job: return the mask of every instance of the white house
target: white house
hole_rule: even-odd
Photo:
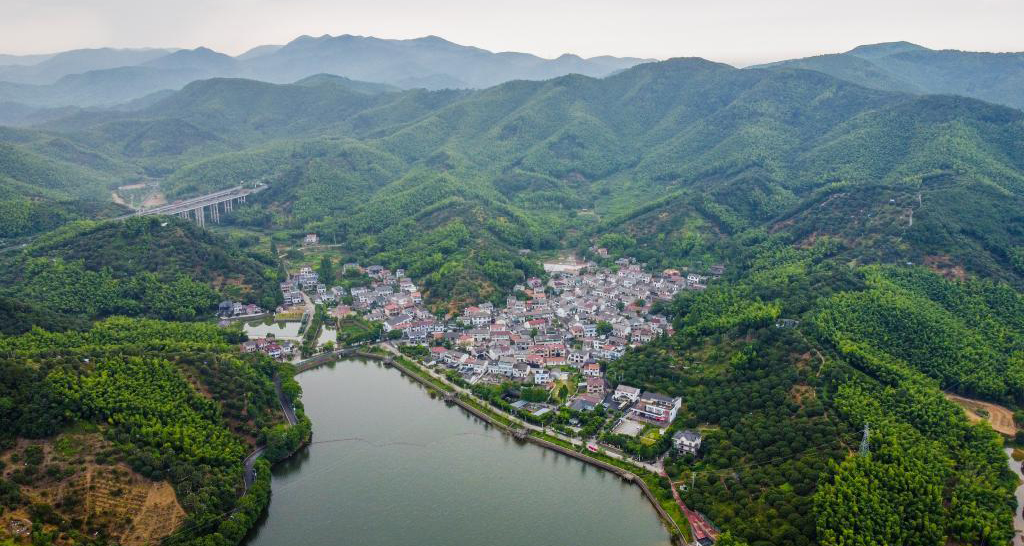
[[[666,426],[674,420],[678,411],[681,406],[681,398],[677,397],[673,398],[663,394],[645,391],[630,410],[631,414],[636,417],[650,421],[661,426]]]
[[[683,431],[677,432],[673,435],[672,439],[674,447],[681,452],[688,453],[695,455],[699,450],[702,440],[702,436],[697,432],[690,430],[685,430]]]
[[[615,389],[613,396],[614,401],[625,402],[633,403],[638,399],[641,393],[640,389],[623,384],[621,384]]]

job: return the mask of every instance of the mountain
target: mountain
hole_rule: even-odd
[[[179,89],[192,81],[216,77],[242,77],[275,83],[289,83],[320,74],[326,74],[409,89],[481,88],[516,79],[546,79],[570,73],[603,76],[639,63],[642,59],[603,57],[584,59],[574,55],[564,55],[552,60],[521,53],[493,53],[479,48],[463,46],[433,36],[410,40],[390,40],[346,35],[335,37],[325,35],[318,38],[303,36],[283,46],[261,46],[234,58],[205,48],[190,50],[79,50],[59,54],[37,65],[0,68],[0,102],[12,102],[32,107],[109,106],[134,100],[154,92]]]
[[[515,280],[487,261],[523,272],[530,268],[514,256],[518,249],[548,250],[565,245],[585,247],[612,231],[629,237],[618,251],[663,267],[714,260],[733,236],[757,228],[806,246],[825,236],[843,242],[845,256],[856,262],[922,262],[948,275],[981,275],[1022,284],[1024,237],[1014,228],[1024,189],[1024,113],[967,98],[917,95],[868,89],[815,71],[735,68],[697,58],[642,64],[602,79],[571,75],[545,81],[515,81],[479,91],[410,91],[369,94],[338,85],[274,84],[235,79],[201,80],[139,112],[83,113],[47,125],[47,131],[115,154],[146,172],[167,173],[164,189],[173,198],[223,188],[247,179],[269,182],[250,216],[235,217],[265,227],[311,230],[339,241],[360,260],[377,260],[412,271],[438,304],[456,292],[462,298],[498,297]],[[459,241],[463,256],[435,257],[429,249],[447,239]],[[446,284],[452,277],[436,275],[446,262],[464,270],[462,287]]]
[[[586,60],[570,54],[550,60],[523,53],[494,53],[478,48],[459,45],[435,36],[406,40],[394,40],[349,35],[335,36],[325,35],[318,37],[302,36],[272,52],[248,60],[242,75],[266,81],[282,83],[294,81],[312,74],[329,73],[366,81],[385,83],[405,88],[424,87],[433,89],[458,87],[481,88],[516,79],[547,79],[572,72],[599,77],[644,61],[640,59],[604,57]]]
[[[240,60],[246,60],[272,53],[280,49],[284,45],[263,45],[254,47],[239,55],[236,58]]]
[[[0,67],[34,65],[53,57],[56,54],[34,54],[20,55],[0,54]]]
[[[126,49],[101,48],[97,49],[81,49],[68,51],[45,57],[32,57],[39,62],[10,64],[6,63],[0,57],[0,80],[5,82],[43,85],[54,83],[65,76],[93,71],[141,64],[167,55],[174,50],[166,49]]]
[[[7,255],[3,268],[3,294],[23,299],[57,313],[94,318],[118,314],[184,320],[210,315],[218,302],[225,298],[253,302],[271,308],[278,304],[276,260],[263,254],[251,253],[222,237],[214,235],[184,220],[154,217],[140,217],[122,221],[73,223],[38,237],[19,253]]]
[[[845,53],[790,60],[761,66],[775,68],[802,68],[820,71],[871,88],[929,94],[957,94],[1024,109],[1024,53],[991,53],[950,50],[932,50],[906,41],[859,46]]]
[[[400,88],[386,84],[373,83],[354,80],[340,76],[328,74],[319,74],[307,77],[295,82],[296,85],[307,86],[330,85],[336,85],[354,91],[370,94],[374,94],[396,92],[401,90]]]

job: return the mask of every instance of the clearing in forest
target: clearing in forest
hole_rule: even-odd
[[[1000,433],[1011,437],[1015,435],[1017,430],[1013,419],[1013,413],[1007,408],[988,402],[966,398],[949,393],[944,393],[946,398],[961,406],[972,423],[984,420],[989,422],[993,429]]]

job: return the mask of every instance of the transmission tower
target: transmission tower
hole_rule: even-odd
[[[859,455],[864,456],[869,453],[869,441],[870,431],[869,424],[866,422],[863,431],[863,435],[859,450]]]

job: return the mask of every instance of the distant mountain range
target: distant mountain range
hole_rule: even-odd
[[[814,70],[870,88],[925,94],[956,94],[980,99],[1017,108],[1024,108],[1024,53],[1004,53],[970,52],[954,50],[933,50],[907,42],[892,42],[860,46],[844,53],[831,54],[784,61],[758,66],[752,68],[797,68]]]
[[[283,46],[273,45],[260,46],[234,58],[203,47],[192,50],[126,49],[97,49],[69,51],[26,63],[24,58],[8,57],[9,66],[0,66],[0,101],[35,107],[77,106],[82,107],[108,106],[133,100],[158,91],[179,89],[192,81],[217,77],[239,77],[277,83],[289,83],[318,74],[330,74],[407,89],[484,88],[515,79],[543,80],[571,73],[602,77],[646,61],[638,58],[595,57],[587,59],[569,53],[554,59],[544,59],[530,54],[510,52],[495,53],[478,48],[459,45],[434,36],[408,40],[395,40],[346,35],[302,36]]]
[[[218,77],[244,78],[274,83],[291,83],[312,76],[326,74],[403,89],[482,89],[513,80],[545,80],[572,73],[602,78],[649,60],[606,56],[587,58],[566,54],[551,60],[519,52],[497,52],[456,44],[435,36],[404,40],[346,35],[302,36],[284,45],[262,45],[234,57],[202,47],[190,50],[156,49],[81,49],[50,55],[14,56],[0,54],[0,123],[26,124],[55,117],[52,113],[39,113],[40,109],[70,107],[109,107],[143,99],[141,104],[150,104],[149,94],[180,89],[193,81]],[[755,69],[811,69],[873,89],[921,94],[957,94],[1024,109],[1024,53],[997,53],[934,50],[904,41],[859,46],[847,52],[789,60],[751,67]]]

